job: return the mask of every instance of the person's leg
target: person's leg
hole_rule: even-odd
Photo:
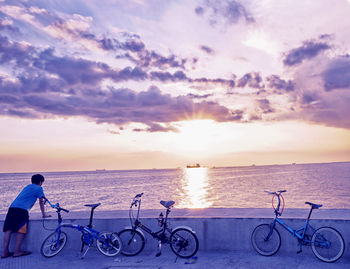
[[[4,244],[3,253],[2,257],[4,257],[8,256],[9,252],[9,245],[11,237],[12,232],[11,231],[8,231],[4,232]]]
[[[21,249],[24,237],[25,237],[25,234],[23,233],[17,233],[15,246],[14,255],[14,256],[18,256],[22,254],[24,252]]]

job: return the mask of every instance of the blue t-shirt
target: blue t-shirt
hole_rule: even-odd
[[[26,186],[12,203],[9,207],[15,208],[19,208],[27,210],[30,210],[36,202],[37,198],[41,198],[44,197],[44,193],[42,187],[36,184],[31,184],[27,186]]]

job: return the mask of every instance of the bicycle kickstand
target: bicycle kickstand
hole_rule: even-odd
[[[161,240],[159,240],[158,243],[158,252],[156,253],[156,257],[158,257],[162,255],[161,248],[162,247]]]
[[[88,244],[87,247],[85,251],[84,250],[84,245],[83,243],[80,254],[80,259],[84,259],[84,258],[88,251],[90,247]]]
[[[297,244],[299,245],[299,251],[298,249],[297,254],[303,253],[302,252],[302,244],[301,243]]]

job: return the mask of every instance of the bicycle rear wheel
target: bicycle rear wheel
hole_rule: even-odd
[[[338,231],[333,228],[329,227],[321,227],[315,231],[312,237],[312,250],[316,257],[321,260],[325,262],[334,262],[341,258],[344,252],[345,247],[344,240],[342,236]]]
[[[182,258],[189,258],[193,256],[197,253],[199,246],[198,238],[197,237],[191,230],[184,228],[178,228],[180,229],[175,229],[171,234],[169,239],[170,241],[170,246],[172,251],[178,256]]]
[[[101,232],[99,235],[100,239],[97,240],[97,247],[100,252],[106,256],[107,256],[111,257],[116,255],[121,252],[122,247],[122,243],[117,233],[105,232]]]
[[[254,229],[254,230],[251,237],[251,241],[254,248],[260,255],[267,256],[271,256],[275,254],[279,250],[281,243],[281,238],[279,233],[277,229],[273,228],[272,231],[270,224],[262,224],[258,226]]]
[[[54,256],[58,254],[64,247],[67,241],[67,236],[65,232],[61,232],[59,233],[56,231],[52,233],[43,241],[41,248],[41,254],[45,257],[49,258]]]
[[[127,256],[133,256],[137,255],[144,249],[145,243],[145,239],[142,233],[136,230],[130,228],[126,229],[125,229],[118,233],[119,236],[122,242],[122,247],[121,254]]]

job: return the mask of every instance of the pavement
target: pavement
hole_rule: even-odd
[[[155,253],[142,253],[137,256],[131,257],[127,257],[120,255],[113,257],[107,257],[103,255],[95,248],[91,248],[86,255],[84,259],[80,259],[80,253],[76,252],[63,251],[56,256],[51,258],[45,258],[39,253],[34,253],[28,256],[14,258],[12,257],[0,260],[0,269],[75,269],[79,268],[90,269],[129,269],[133,268],[138,269],[153,269],[180,268],[191,269],[198,268],[203,269],[208,268],[213,269],[220,268],[242,268],[246,269],[253,268],[263,269],[272,268],[285,269],[289,268],[306,269],[325,269],[330,268],[334,269],[345,268],[350,268],[350,259],[343,257],[335,263],[325,263],[318,260],[315,256],[308,253],[294,254],[282,254],[278,253],[270,257],[265,257],[255,253],[249,253],[229,251],[202,252],[200,251],[196,254],[197,259],[176,259],[176,256],[171,252],[165,249],[160,257],[155,257]]]

